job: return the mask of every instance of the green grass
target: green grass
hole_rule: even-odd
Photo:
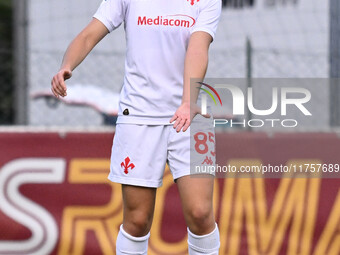
[[[0,125],[5,124],[9,124],[13,123],[14,113],[13,106],[13,102],[14,89],[12,83],[13,83],[12,68],[12,35],[13,31],[12,24],[12,0],[0,0],[0,64],[0,86],[2,89],[0,93]]]
[[[0,0],[0,7],[9,8],[11,8],[12,4],[12,1],[10,0]]]
[[[0,0],[0,40],[2,43],[2,45],[8,43],[10,44],[11,40],[12,28],[12,11],[11,0]]]
[[[7,20],[11,19],[12,13],[12,7],[11,2],[13,1],[7,0],[0,0],[0,19],[3,20]]]

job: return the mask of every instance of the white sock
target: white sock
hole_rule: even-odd
[[[126,254],[133,255],[147,255],[148,244],[148,240],[150,236],[150,233],[142,237],[135,237],[129,234],[123,229],[123,225],[121,225],[120,228],[116,243],[116,255],[128,255]]]
[[[188,233],[188,245],[189,255],[218,255],[219,253],[220,241],[219,232],[217,224],[214,230],[210,233],[205,235],[201,235],[201,236],[193,234],[194,233],[190,232],[189,228],[187,229]]]

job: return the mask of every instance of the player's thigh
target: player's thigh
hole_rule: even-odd
[[[142,236],[148,233],[151,227],[155,205],[156,193],[156,188],[150,188],[137,186],[127,185],[122,185],[123,205],[123,224],[125,231],[133,235],[138,235]]]
[[[137,210],[137,209],[145,211],[151,211],[154,207],[156,195],[156,188],[141,187],[141,186],[126,185],[122,184],[122,190],[124,209],[126,209],[129,211]]]

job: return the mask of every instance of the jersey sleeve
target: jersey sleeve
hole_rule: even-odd
[[[124,0],[103,0],[96,13],[95,13],[93,17],[97,19],[103,23],[109,31],[110,32],[111,32],[120,26],[121,24],[125,19],[125,7]]]
[[[199,31],[201,31],[209,33],[212,37],[214,39],[217,28],[221,13],[222,5],[222,1],[220,0],[201,0],[202,5],[200,9],[200,12],[197,19],[192,31],[190,32],[193,33]]]

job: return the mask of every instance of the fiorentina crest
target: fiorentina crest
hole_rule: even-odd
[[[135,168],[135,165],[132,163],[130,163],[131,161],[129,157],[126,157],[124,161],[121,163],[121,167],[124,169],[124,173],[127,174],[129,173],[129,169],[131,169],[131,170]]]
[[[186,0],[191,2],[189,3],[192,5],[196,4],[195,3],[195,2],[199,2],[199,0]]]

